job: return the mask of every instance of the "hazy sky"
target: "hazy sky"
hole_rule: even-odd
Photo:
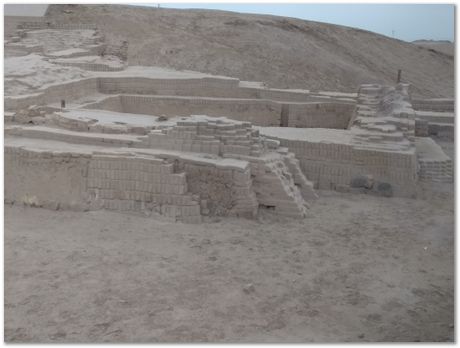
[[[159,4],[161,7],[172,8],[205,8],[250,13],[268,14],[298,18],[342,25],[359,28],[379,33],[387,36],[409,41],[420,39],[445,40],[454,41],[454,15],[455,9],[454,5],[436,4],[317,4],[232,4],[216,3],[212,4],[198,3]]]

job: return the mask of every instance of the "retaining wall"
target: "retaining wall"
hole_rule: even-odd
[[[33,95],[14,97],[5,97],[5,110],[15,110],[28,107],[32,105],[44,105],[54,103],[59,103],[63,99],[68,102],[99,93],[137,93],[141,95],[125,95],[110,97],[96,103],[85,105],[89,108],[105,109],[113,111],[155,115],[186,116],[193,114],[206,114],[212,116],[224,116],[238,120],[251,122],[255,125],[264,126],[280,126],[283,119],[283,126],[310,128],[331,128],[346,129],[354,114],[354,103],[330,102],[300,103],[290,102],[281,102],[264,99],[241,99],[229,98],[233,94],[238,95],[240,91],[237,79],[183,79],[177,80],[165,79],[133,78],[112,78],[98,77],[69,82],[57,85],[50,86],[38,93]],[[286,95],[290,93],[275,91]]]
[[[57,64],[64,66],[77,67],[84,70],[91,71],[121,71],[125,69],[125,67],[123,66],[114,67],[106,64],[98,63],[82,63],[74,62],[70,63],[58,62],[54,62]]]
[[[191,193],[199,195],[203,215],[224,216],[231,215],[235,216],[256,217],[258,209],[258,202],[252,187],[251,171],[249,167],[243,171],[227,168],[222,168],[190,162],[178,161],[176,165],[177,170],[187,172],[186,180]]]
[[[252,185],[252,179],[249,165],[244,169],[217,165],[179,158],[169,158],[166,154],[161,158],[139,155],[133,156],[73,153],[33,150],[12,146],[5,146],[5,202],[17,203],[54,209],[91,210],[102,209],[138,212],[156,212],[178,221],[196,223],[201,221],[201,212],[205,215],[229,215],[253,217],[257,214],[258,204]]]
[[[94,155],[88,167],[88,192],[95,200],[100,199],[105,209],[120,211],[155,211],[176,220],[186,222],[201,222],[200,203],[189,194],[185,173],[174,173],[174,163],[167,163],[163,160],[152,158]]]
[[[337,103],[317,102],[319,103],[297,104],[290,104],[288,108],[288,123],[289,127],[308,128],[323,128],[344,129],[348,129],[351,120],[355,111],[355,105],[344,103]]]
[[[177,116],[189,116],[195,114],[204,114],[210,116],[219,117],[223,116],[240,121],[248,121],[256,125],[265,126],[276,126],[280,125],[281,106],[280,104],[264,100],[227,99],[173,97],[169,96],[152,96],[122,95],[104,99],[103,101],[92,104],[86,105],[87,108],[100,109],[128,113],[154,115],[158,116],[163,115],[172,117]],[[122,109],[113,109],[120,103],[116,100],[120,100]]]
[[[99,80],[100,92],[108,94],[129,94],[152,95],[205,96],[209,97],[232,96],[236,95],[239,81],[236,79],[222,79],[206,78],[184,79],[156,79],[137,77],[101,77]]]
[[[77,154],[72,155],[63,153],[59,154],[49,152],[26,150],[21,148],[5,146],[4,151],[4,176],[5,202],[12,202],[57,209],[57,208],[79,210],[89,209],[90,205],[86,203],[88,198],[86,180],[88,165],[91,160],[91,155]]]
[[[92,95],[98,94],[98,78],[86,78],[88,79],[79,80],[50,86],[38,93],[30,95],[24,96],[5,97],[4,100],[5,110],[17,110],[29,107],[33,105],[45,105],[55,103],[59,103],[63,99],[68,102]]]
[[[412,106],[414,110],[421,110],[441,112],[453,112],[455,109],[455,100],[446,98],[437,98],[433,99],[411,99]]]
[[[30,21],[31,16],[4,16],[4,36],[6,37],[15,35],[19,25],[25,22]],[[39,23],[44,22],[45,17],[35,17],[35,23]]]
[[[337,144],[284,139],[276,138],[284,146],[288,147],[291,152],[295,153],[296,157],[300,162],[302,170],[308,179],[315,183],[315,187],[321,189],[330,189],[334,190],[340,186],[350,185],[352,179],[358,176],[367,175],[372,175],[376,181],[386,182],[392,184],[394,195],[412,197],[415,193],[415,185],[417,178],[417,160],[414,152],[390,152],[361,149],[357,148],[350,144]]]

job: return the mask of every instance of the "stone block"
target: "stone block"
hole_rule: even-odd
[[[391,184],[386,182],[377,182],[374,187],[374,190],[378,195],[386,197],[392,197],[393,195],[393,189]]]
[[[374,180],[372,175],[358,175],[360,176],[353,177],[349,185],[353,188],[359,188],[372,189],[372,188],[374,184]]]

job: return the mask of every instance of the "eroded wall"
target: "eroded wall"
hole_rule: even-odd
[[[292,104],[288,105],[288,127],[307,128],[320,128],[343,129],[348,129],[355,110],[355,105],[347,103],[317,102],[316,103],[300,104]]]
[[[134,77],[94,77],[47,87],[33,95],[23,96],[5,96],[5,110],[16,110],[34,105],[59,104],[62,99],[68,104],[81,98],[89,98],[100,93],[114,94],[96,102],[84,106],[88,108],[104,109],[112,111],[155,115],[180,116],[188,116],[192,114],[204,114],[212,116],[223,116],[242,121],[247,121],[260,126],[281,126],[311,128],[326,128],[347,129],[354,113],[354,103],[350,102],[331,101],[302,103],[293,100],[303,100],[308,97],[306,93],[238,87],[238,79],[157,79]],[[282,123],[282,115],[288,121]],[[274,99],[260,99],[269,97]]]
[[[59,154],[50,152],[26,150],[18,147],[4,146],[4,174],[5,202],[13,202],[56,209],[60,208],[64,209],[83,210],[90,206],[86,203],[88,198],[86,180],[88,165],[91,160],[91,155],[77,154],[72,155],[63,153]]]
[[[357,148],[350,144],[311,142],[307,140],[291,140],[276,138],[284,146],[294,153],[299,161],[303,172],[309,180],[315,183],[316,188],[321,189],[334,190],[343,186],[349,186],[354,178],[361,176],[371,175],[376,181],[390,183],[396,196],[411,197],[415,194],[415,185],[417,178],[417,160],[414,152],[394,152],[378,151],[370,149]]]
[[[128,156],[119,154],[91,154],[28,150],[14,146],[5,146],[5,201],[9,203],[22,204],[53,209],[90,210],[102,209],[148,213],[155,212],[178,221],[193,223],[201,222],[201,215],[234,216],[254,217],[257,213],[258,203],[252,187],[252,179],[249,165],[246,169],[224,167],[178,158],[171,158],[165,155],[160,158],[141,155]]]

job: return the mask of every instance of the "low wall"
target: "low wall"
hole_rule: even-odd
[[[156,211],[166,216],[185,222],[201,222],[199,203],[188,192],[185,173],[173,173],[174,165],[166,163],[162,160],[149,158],[91,155],[32,151],[14,147],[5,147],[5,201],[56,209],[92,210],[101,208],[120,211]]]
[[[152,95],[205,96],[210,97],[231,96],[235,95],[238,88],[238,79],[232,79],[205,78],[177,79],[156,79],[136,77],[101,77],[99,80],[100,92],[108,94],[129,94]]]
[[[353,178],[365,175],[372,175],[374,180],[391,184],[395,195],[409,197],[414,196],[417,177],[417,161],[415,153],[404,153],[359,149],[350,144],[341,144],[314,142],[277,138],[282,146],[288,147],[291,152],[295,153],[296,157],[300,162],[302,170],[308,179],[315,183],[315,187],[321,189],[334,190],[340,186],[349,186]]]
[[[446,98],[436,98],[434,99],[411,99],[412,106],[414,110],[421,110],[441,112],[455,112],[455,100]]]
[[[178,161],[176,165],[177,170],[187,172],[186,180],[191,192],[200,196],[202,211],[203,215],[224,216],[231,215],[235,216],[254,217],[257,215],[258,207],[258,202],[252,187],[251,171],[249,167],[243,172],[233,169],[228,169],[188,162]]]
[[[69,153],[53,151],[38,151],[12,146],[5,146],[5,202],[23,204],[54,209],[91,210],[102,209],[138,212],[156,212],[178,221],[196,223],[201,221],[201,212],[205,215],[229,215],[253,217],[257,214],[258,204],[252,185],[250,166],[244,169],[215,165],[161,155],[161,158],[139,155],[133,156]]]
[[[311,98],[309,92],[307,91],[286,90],[262,88],[251,87],[247,87],[241,86],[239,90],[237,97],[245,98],[262,99],[268,99],[276,101],[293,102],[308,102]]]
[[[20,24],[31,20],[31,16],[4,16],[4,37],[14,36],[18,27]],[[44,17],[33,17],[36,23],[44,23]]]
[[[75,81],[50,86],[36,94],[24,96],[5,97],[4,102],[5,110],[17,110],[29,107],[33,105],[45,105],[55,103],[59,103],[63,99],[68,102],[71,101],[98,93],[98,82],[97,78],[89,78],[81,80]]]
[[[288,127],[307,128],[321,128],[344,129],[348,129],[355,110],[355,105],[346,103],[316,102],[317,103],[299,104],[290,104],[288,108]]]
[[[198,79],[154,79],[134,77],[126,78],[116,78],[94,77],[50,86],[35,94],[24,96],[5,97],[5,110],[16,110],[34,105],[43,105],[58,103],[63,99],[69,102],[85,97],[102,93],[112,94],[116,93],[120,94],[86,106],[88,108],[104,109],[112,111],[154,115],[181,116],[188,116],[194,114],[204,114],[218,117],[223,116],[237,120],[251,122],[255,125],[264,126],[284,126],[304,128],[326,128],[347,129],[354,114],[355,107],[354,103],[336,102],[315,102],[311,103],[283,102],[265,99],[242,99],[231,98],[231,95],[240,95],[241,90],[236,79],[214,79],[210,78]],[[274,94],[289,95],[289,92],[260,90],[257,98]],[[304,98],[305,94],[294,92],[294,95]],[[122,93],[135,93],[140,95],[127,95]]]
[[[278,126],[282,123],[283,117],[286,113],[285,108],[287,106],[287,126],[302,128],[330,128],[347,129],[356,107],[351,104],[325,103],[301,104],[289,104],[274,102],[269,100],[247,99],[215,98],[187,97],[161,96],[122,95],[107,98],[98,102],[86,105],[85,108],[94,109],[102,109],[119,112],[153,115],[159,116],[164,115],[171,117],[178,116],[187,116],[195,114],[204,114],[210,116],[219,117],[223,116],[240,121],[247,121],[257,126]]]
[[[68,62],[54,62],[57,64],[64,66],[77,67],[84,70],[91,71],[121,71],[125,69],[125,67],[123,66],[114,67],[106,64],[96,63],[88,63]]]
[[[88,165],[91,159],[91,155],[72,155],[63,153],[59,154],[49,152],[25,150],[21,148],[4,146],[5,159],[4,184],[5,202],[21,203],[55,209],[61,208],[66,209],[82,210],[90,208],[86,203],[88,197],[86,179]]]
[[[156,115],[157,116],[164,115],[172,117],[177,116],[187,116],[199,114],[204,114],[210,116],[219,117],[223,116],[240,121],[248,121],[256,125],[265,126],[276,126],[280,125],[281,106],[280,104],[264,100],[225,99],[174,97],[166,96],[151,96],[121,95],[123,96],[110,97],[93,104],[86,105],[86,108],[103,109],[114,111],[138,114]],[[119,99],[123,109],[116,109]]]
[[[167,163],[160,159],[149,158],[95,155],[88,168],[88,191],[94,199],[101,199],[104,209],[123,211],[155,211],[173,219],[185,222],[201,222],[200,206],[188,191],[185,173],[174,173],[174,163]]]
[[[17,26],[18,29],[33,30],[53,29],[64,30],[96,30],[97,28],[96,24],[86,23],[73,23],[55,22],[49,21],[49,19],[43,16],[42,19],[31,21],[29,16],[27,20],[18,21]]]
[[[416,138],[415,141],[419,165],[419,177],[421,181],[442,182],[453,182],[453,167],[451,158],[445,154],[441,146],[438,145],[433,139],[425,137],[426,138]]]
[[[432,160],[428,159],[423,159],[419,161],[420,168],[419,171],[419,176],[420,180],[424,181],[433,182],[453,182],[453,168],[451,160],[441,161]]]
[[[455,139],[455,126],[456,125],[452,124],[432,123],[428,123],[428,134],[447,139],[454,141]]]

